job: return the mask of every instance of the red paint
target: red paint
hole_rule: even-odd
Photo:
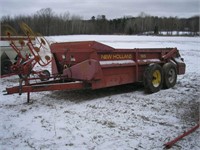
[[[116,49],[94,41],[89,41],[87,42],[74,42],[56,43],[51,45],[51,50],[54,56],[55,61],[52,65],[52,70],[53,74],[61,74],[67,78],[78,80],[86,81],[91,84],[92,89],[102,88],[112,86],[142,81],[143,77],[143,72],[146,66],[153,62],[158,63],[162,65],[175,57],[179,57],[178,49],[174,48],[140,49]],[[185,69],[185,64],[176,62],[178,70],[178,74],[183,74]],[[133,63],[123,63],[124,60],[129,60]],[[71,56],[75,57],[75,61],[70,61]],[[93,64],[89,64],[90,60]],[[116,63],[112,63],[113,60]]]

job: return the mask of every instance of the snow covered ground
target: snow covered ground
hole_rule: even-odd
[[[2,92],[0,94],[0,150],[8,150],[12,149],[23,150],[31,149],[54,150],[132,150],[159,150],[164,148],[163,144],[176,137],[192,127],[198,123],[200,115],[200,37],[168,37],[146,36],[120,36],[74,35],[72,36],[62,36],[46,37],[49,41],[53,42],[70,41],[95,40],[114,47],[119,48],[174,47],[178,48],[187,66],[186,74],[179,76],[176,86],[171,89],[165,90],[152,94],[144,94],[142,85],[126,85],[117,87],[98,90],[64,91],[44,92],[31,94],[31,103],[26,105],[26,93],[20,96],[16,94],[4,96]],[[178,142],[172,149],[177,150],[181,149],[186,150],[196,150],[200,149],[200,128],[198,130]],[[1,79],[1,91],[8,87],[19,84],[17,76],[13,76],[7,78]]]

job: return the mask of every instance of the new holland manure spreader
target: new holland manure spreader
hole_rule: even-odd
[[[123,49],[117,49],[95,41],[70,42],[54,43],[50,45],[51,56],[42,54],[42,47],[48,43],[42,37],[38,37],[38,45],[32,42],[32,32],[27,25],[23,25],[22,27],[25,34],[27,43],[20,40],[21,47],[26,46],[29,48],[31,55],[22,56],[22,50],[15,46],[15,44],[10,37],[11,47],[14,49],[18,56],[17,62],[11,66],[12,72],[19,75],[20,79],[19,86],[6,88],[6,94],[23,93],[27,93],[29,102],[30,92],[35,92],[59,90],[66,90],[83,89],[87,88],[92,89],[96,89],[138,82],[143,82],[146,91],[151,93],[158,92],[162,87],[167,88],[173,87],[176,83],[177,75],[184,74],[186,66],[183,60],[181,57],[177,48],[149,48],[141,49],[143,48]],[[51,74],[48,70],[34,71],[34,67],[37,63],[41,66],[45,66],[51,63]],[[37,79],[41,79],[41,82],[33,82]],[[37,76],[32,77],[32,73]]]

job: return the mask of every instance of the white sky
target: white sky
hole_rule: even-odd
[[[7,15],[13,16],[18,15],[30,15],[43,8],[50,8],[57,14],[68,12],[72,15],[77,15],[81,16],[85,19],[89,19],[93,16],[102,15],[106,15],[107,19],[119,18],[125,16],[138,16],[141,12],[145,12],[147,14],[157,16],[164,16],[168,17],[170,16],[185,17],[189,17],[200,14],[200,0],[0,0],[0,17]]]

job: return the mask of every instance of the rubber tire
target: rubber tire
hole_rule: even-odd
[[[163,79],[164,77],[163,87],[166,89],[173,87],[174,87],[177,81],[177,69],[175,65],[173,63],[169,62],[163,65]]]
[[[160,91],[161,87],[162,89],[163,81],[163,71],[162,67],[159,64],[153,63],[149,65],[145,70],[143,76],[143,82],[145,89],[146,92],[149,93],[154,93]],[[160,79],[161,77],[159,85],[158,86],[154,86],[152,82],[153,80],[153,74],[155,71],[159,71],[161,76],[160,75]]]
[[[46,77],[42,76],[40,76],[40,80],[42,81],[46,81],[49,80],[50,76],[50,72],[47,70],[43,70],[42,73],[45,74]]]
[[[9,59],[5,59],[5,61],[4,59],[1,65],[1,73],[2,75],[11,73],[12,72],[11,69],[12,63]]]

